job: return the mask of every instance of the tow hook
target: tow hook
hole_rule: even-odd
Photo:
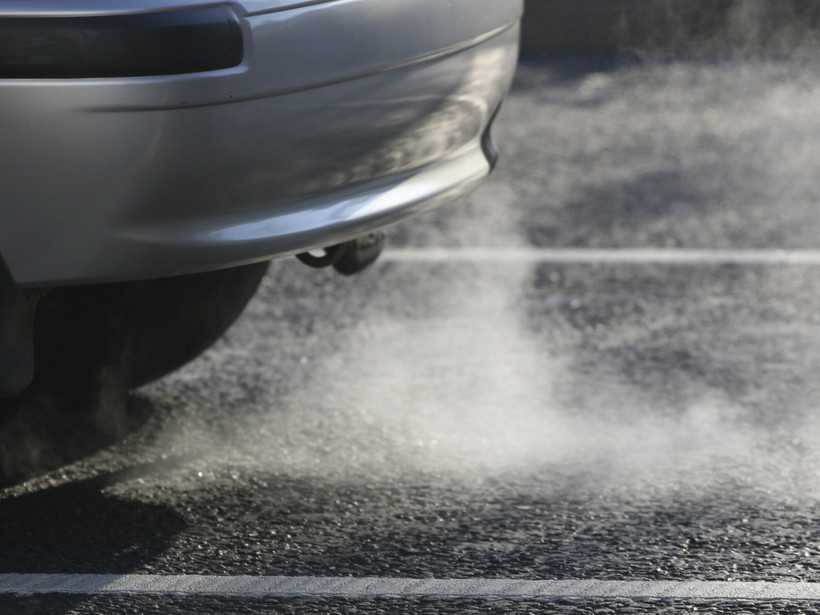
[[[23,392],[33,382],[35,365],[34,352],[34,323],[37,304],[44,293],[37,291],[25,291],[18,288],[0,266],[0,398],[15,396]]]
[[[350,241],[325,248],[319,251],[299,254],[297,258],[304,264],[312,268],[320,269],[332,267],[339,273],[345,276],[351,276],[359,274],[375,263],[384,250],[386,240],[383,232],[374,232]]]

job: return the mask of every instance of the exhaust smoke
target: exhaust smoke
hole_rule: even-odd
[[[249,468],[271,474],[336,481],[457,480],[550,481],[559,474],[614,490],[649,484],[657,493],[702,493],[728,487],[817,498],[818,426],[805,382],[795,383],[790,397],[767,369],[769,359],[786,375],[810,355],[814,332],[788,296],[812,286],[812,271],[697,269],[671,271],[653,267],[540,266],[534,269],[507,263],[466,265],[442,263],[384,264],[351,283],[323,274],[309,275],[295,264],[278,263],[247,318],[213,354],[152,390],[157,399],[182,406],[181,419],[160,438],[159,449],[176,453],[198,451],[203,472]],[[772,3],[734,2],[721,32],[648,43],[639,50],[647,63],[571,75],[553,63],[527,65],[497,127],[507,155],[495,179],[465,203],[408,225],[403,238],[415,245],[626,247],[798,247],[815,245],[820,222],[817,179],[820,77],[803,59],[814,52],[812,31],[781,17],[776,31],[763,31]],[[659,2],[668,20],[697,18]],[[760,325],[784,327],[778,336],[753,332]],[[790,347],[797,337],[808,345]]]

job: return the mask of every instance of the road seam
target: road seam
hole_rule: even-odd
[[[520,599],[661,599],[694,600],[714,599],[727,600],[820,600],[820,583],[781,582],[683,581],[536,580],[532,581],[513,579],[431,579],[330,577],[163,575],[27,574],[0,574],[0,595],[74,594],[212,596],[256,598],[290,598],[323,597],[357,599],[419,597],[490,599],[497,598]]]
[[[382,259],[388,262],[422,263],[426,262],[538,264],[603,264],[668,265],[694,266],[699,265],[749,265],[770,266],[799,265],[820,266],[820,250],[779,250],[775,249],[749,250],[715,249],[610,249],[560,248],[556,249],[483,247],[479,248],[411,248],[391,249],[385,252]]]

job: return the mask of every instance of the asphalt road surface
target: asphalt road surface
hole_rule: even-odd
[[[112,394],[104,410],[125,437],[84,450],[63,420],[43,421],[5,437],[6,458],[64,459],[61,467],[0,490],[0,613],[557,613],[820,612],[820,205],[820,76],[797,62],[637,65],[567,60],[525,64],[496,131],[507,155],[494,179],[467,200],[394,229],[391,253],[375,268],[353,281],[305,269],[293,260],[276,263],[248,314],[217,348],[181,372],[121,402]]]

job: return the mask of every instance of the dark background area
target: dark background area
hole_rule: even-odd
[[[807,36],[815,36],[820,28],[820,3],[809,0],[528,0],[523,47],[526,54],[604,54],[633,49],[665,49],[679,52],[683,46],[693,45],[696,49],[714,51],[762,46],[766,48],[795,45],[795,36],[803,43]]]

